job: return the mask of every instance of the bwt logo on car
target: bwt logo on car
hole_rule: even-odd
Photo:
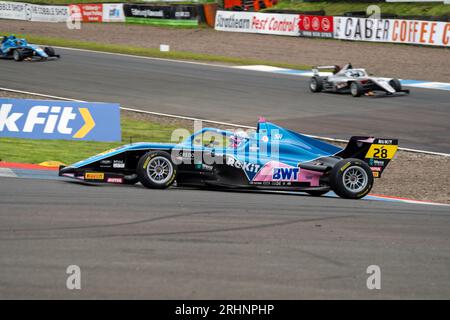
[[[120,131],[120,115],[119,106],[114,104],[69,102],[16,99],[0,99],[0,136],[7,137],[38,139],[92,140],[101,141],[119,141],[121,136]]]
[[[273,180],[285,180],[289,181],[294,180],[298,180],[298,174],[300,170],[299,168],[292,168],[287,167],[283,168],[274,168],[273,170],[273,174],[272,176]]]

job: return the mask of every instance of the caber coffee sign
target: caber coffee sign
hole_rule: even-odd
[[[375,19],[347,17],[334,17],[334,37],[338,39],[365,41],[387,42],[422,45],[445,46],[450,46],[450,22],[426,21],[394,19]]]

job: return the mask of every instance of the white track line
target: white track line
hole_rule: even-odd
[[[67,50],[84,52],[102,54],[115,55],[119,56],[135,58],[151,60],[177,63],[181,63],[197,65],[209,66],[227,68],[232,68],[236,67],[232,65],[220,64],[210,63],[185,60],[181,60],[166,58],[153,57],[136,55],[127,54],[101,51],[85,49],[54,46],[52,47]]]
[[[227,126],[235,127],[239,128],[256,129],[256,127],[236,124],[205,119],[196,118],[163,113],[147,111],[134,108],[124,107],[119,108],[123,110],[146,114],[169,117],[178,119],[194,121],[199,121]],[[82,102],[88,102],[86,101],[74,99],[56,96],[20,90],[6,88],[0,87],[0,90],[24,94],[33,95],[49,98],[69,101]],[[406,148],[400,148],[398,149],[409,152],[450,157],[450,154],[421,150]],[[306,136],[313,138],[331,142],[336,142],[347,143],[348,140],[325,137],[313,135],[303,134]]]

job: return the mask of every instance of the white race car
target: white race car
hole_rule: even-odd
[[[343,93],[351,93],[353,97],[358,97],[362,95],[374,95],[374,91],[382,91],[389,95],[400,93],[408,94],[409,90],[403,90],[399,79],[389,78],[373,77],[368,75],[365,69],[354,69],[350,63],[341,68],[338,66],[326,66],[314,67],[312,70],[314,74],[310,82],[310,90],[313,92],[320,92],[325,91]],[[320,75],[319,70],[324,70],[327,69],[332,69],[332,75]]]

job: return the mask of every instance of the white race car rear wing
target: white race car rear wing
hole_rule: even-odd
[[[314,66],[316,67],[312,67],[312,72],[316,75],[318,75],[321,69],[322,70],[332,70],[333,72],[333,74],[336,70],[336,66]]]

